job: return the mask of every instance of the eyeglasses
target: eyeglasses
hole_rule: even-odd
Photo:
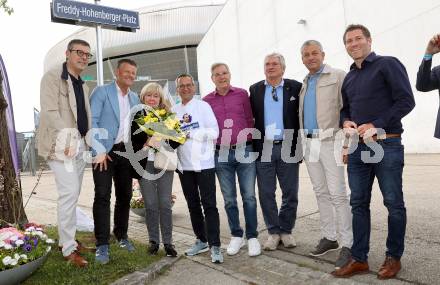
[[[71,51],[75,51],[79,57],[83,57],[86,56],[88,60],[89,59],[90,59],[94,56],[90,53],[84,52],[85,51],[72,49],[69,51],[73,52]]]
[[[276,88],[274,87],[272,87],[272,97],[275,102],[278,102],[278,97],[276,92]]]
[[[193,87],[193,84],[187,84],[183,85],[179,85],[178,88],[182,89],[186,88],[190,88]]]

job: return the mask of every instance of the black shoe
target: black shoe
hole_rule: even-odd
[[[150,241],[149,247],[148,249],[148,253],[151,255],[157,255],[159,248],[159,244],[153,241]]]
[[[337,241],[333,241],[329,240],[326,238],[322,238],[319,242],[314,251],[310,252],[309,255],[317,257],[325,254],[330,251],[337,250],[339,247],[339,245]]]
[[[171,257],[177,257],[177,253],[174,247],[174,245],[170,244],[164,244],[164,248],[166,253],[166,256]]]
[[[350,261],[351,255],[351,251],[350,249],[346,247],[342,247],[338,258],[335,263],[335,268],[336,270],[341,268],[345,266]]]

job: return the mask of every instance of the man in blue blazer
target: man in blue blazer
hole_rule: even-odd
[[[424,57],[418,71],[417,76],[416,89],[419,91],[426,92],[438,89],[440,93],[440,66],[437,66],[431,69],[433,55],[440,52],[440,34],[437,34],[432,37],[428,43],[425,53]],[[440,139],[440,108],[439,108],[437,116],[436,124],[435,128],[434,137]]]
[[[109,262],[110,213],[110,203],[112,183],[113,178],[116,198],[114,213],[114,227],[113,232],[119,243],[120,247],[132,252],[134,248],[127,236],[130,203],[132,195],[132,180],[130,172],[131,166],[127,158],[117,154],[118,151],[125,152],[125,145],[128,141],[131,123],[130,109],[140,103],[138,95],[130,90],[136,77],[137,65],[132,59],[122,59],[118,61],[116,72],[116,82],[97,87],[92,93],[90,101],[92,117],[92,150],[94,158],[93,165],[93,176],[95,187],[95,194],[93,208],[96,244],[97,248],[95,258],[98,263],[105,264]]]

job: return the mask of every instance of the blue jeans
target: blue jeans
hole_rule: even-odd
[[[353,236],[352,255],[355,260],[362,262],[367,261],[368,257],[371,226],[370,208],[371,192],[374,179],[376,176],[383,196],[383,202],[388,211],[388,235],[386,243],[387,250],[386,255],[398,259],[402,256],[404,249],[404,241],[406,225],[406,212],[402,189],[402,175],[404,163],[404,149],[400,138],[390,138],[385,140],[376,142],[382,147],[384,155],[381,161],[375,162],[362,161],[361,156],[363,152],[371,157],[376,153],[370,149],[369,144],[359,144],[357,149],[353,153],[349,155],[348,164],[348,179],[351,192],[350,203],[352,207],[353,221]]]
[[[224,200],[225,208],[232,237],[243,237],[243,230],[240,225],[238,205],[237,204],[237,197],[235,173],[237,173],[240,191],[242,199],[246,226],[246,239],[255,238],[258,236],[257,227],[257,206],[255,194],[255,185],[256,175],[255,162],[249,163],[237,161],[236,153],[240,152],[230,148],[225,154],[220,151],[220,160],[219,157],[219,151],[216,149],[215,158],[215,162],[216,172],[220,185]],[[244,150],[245,157],[248,157],[249,152],[253,152],[252,145],[248,145]]]
[[[274,144],[272,150],[271,161],[267,162],[256,161],[258,190],[259,192],[259,199],[263,215],[269,234],[291,234],[295,224],[297,214],[298,198],[298,189],[299,163],[289,163],[282,161],[281,154],[282,144]],[[275,197],[276,187],[276,177],[278,179],[282,194],[282,200],[279,212]]]

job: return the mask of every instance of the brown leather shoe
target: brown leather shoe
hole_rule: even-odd
[[[401,269],[401,264],[400,260],[398,260],[390,256],[387,256],[384,262],[380,268],[378,273],[377,275],[378,279],[385,279],[394,278]]]
[[[344,266],[339,269],[336,270],[331,273],[334,277],[341,278],[345,278],[350,277],[357,274],[363,274],[368,273],[369,269],[369,267],[368,262],[359,262],[351,258],[350,257],[350,261]]]
[[[83,245],[79,240],[76,240],[77,244],[77,250],[81,253],[94,253],[96,252],[96,248],[92,247],[88,247]],[[62,251],[62,246],[58,246],[59,251]]]
[[[88,264],[88,262],[80,255],[78,251],[74,251],[69,255],[64,257],[65,260],[75,265],[75,266],[82,267],[86,267]]]

